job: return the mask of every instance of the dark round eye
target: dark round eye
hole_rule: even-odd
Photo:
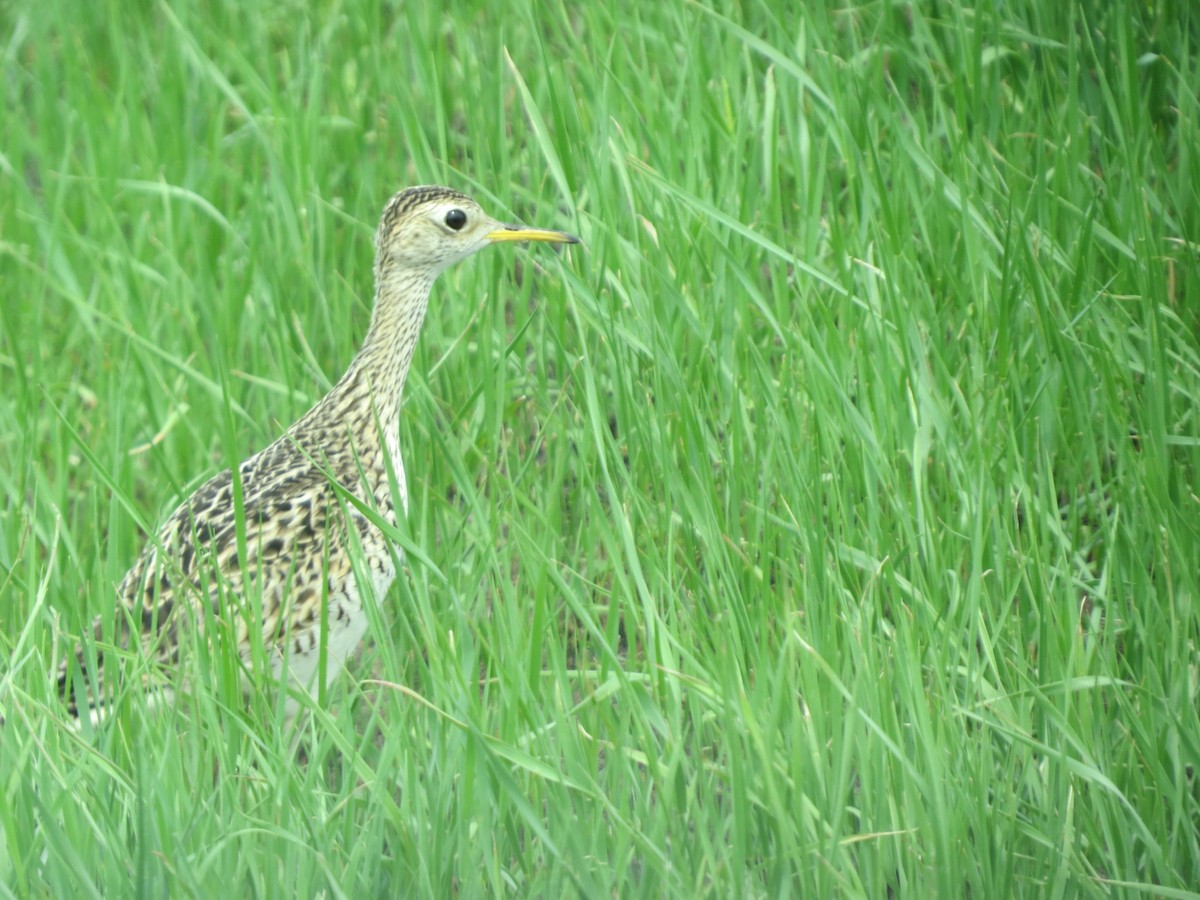
[[[454,231],[459,231],[464,227],[467,221],[467,215],[462,209],[451,209],[446,215],[444,220],[446,225]]]

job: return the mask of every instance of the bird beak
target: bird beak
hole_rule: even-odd
[[[521,226],[508,224],[488,233],[487,237],[490,242],[544,242],[573,244],[580,243],[580,239],[568,233],[556,231],[528,228]]]

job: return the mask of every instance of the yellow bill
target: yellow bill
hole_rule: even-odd
[[[568,233],[558,231],[538,229],[515,225],[505,225],[501,228],[491,231],[487,236],[491,242],[543,242],[575,244],[580,242],[579,238]]]

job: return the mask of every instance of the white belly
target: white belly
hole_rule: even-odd
[[[326,686],[339,674],[360,645],[367,631],[368,617],[363,607],[359,580],[351,571],[342,582],[331,587],[323,654],[320,639],[310,652],[296,652],[293,641],[288,642],[290,654],[286,660],[281,656],[274,660],[274,674],[281,678],[286,665],[289,686],[303,688],[316,697],[323,681]],[[372,592],[371,602],[381,603],[395,578],[396,571],[389,542],[373,527],[362,538],[362,564],[358,567],[366,589]],[[401,508],[407,513],[407,484],[397,440],[398,434],[385,435],[387,451],[391,459]],[[391,487],[385,471],[379,471],[373,500],[386,519],[396,524]],[[290,696],[287,702],[288,717],[294,716],[300,705]],[[345,613],[339,616],[335,607]]]
[[[363,604],[358,581],[352,573],[335,590],[331,590],[323,646],[319,634],[311,651],[297,652],[294,640],[279,649],[290,652],[286,660],[280,654],[273,662],[274,675],[278,679],[283,677],[286,664],[286,679],[290,686],[305,689],[316,699],[323,681],[327,687],[342,671],[361,644],[367,632],[368,616]],[[383,546],[377,546],[362,566],[362,575],[372,596],[369,602],[377,603],[383,600],[395,577],[395,568],[390,557],[378,554]],[[297,713],[299,705],[294,698],[289,697],[286,705],[289,718]],[[339,615],[334,605],[344,613]]]

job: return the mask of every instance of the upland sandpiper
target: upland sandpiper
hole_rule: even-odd
[[[255,655],[270,662],[270,678],[314,691],[337,674],[363,637],[367,626],[362,593],[366,589],[381,601],[395,577],[398,553],[375,522],[397,523],[396,498],[407,509],[406,479],[398,444],[400,400],[434,280],[444,269],[492,243],[530,241],[577,243],[572,234],[499,223],[467,196],[444,186],[420,186],[400,191],[385,205],[376,238],[374,310],[364,344],[333,389],[271,445],[204,484],[175,510],[119,585],[112,641],[152,663],[139,685],[157,700],[169,698],[177,681],[168,674],[194,639],[234,647],[246,673]],[[125,679],[104,670],[118,654],[101,650],[105,636],[98,616],[89,648],[80,644],[58,669],[59,687],[74,715],[90,712],[93,721],[102,718]],[[299,705],[289,696],[288,715]]]

